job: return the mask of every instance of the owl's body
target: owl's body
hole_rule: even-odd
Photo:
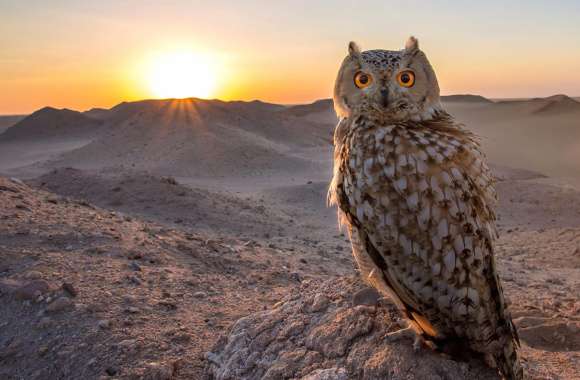
[[[475,136],[456,123],[439,105],[439,91],[433,71],[414,40],[401,52],[380,51],[360,52],[354,44],[339,74],[335,91],[335,105],[341,119],[335,133],[334,175],[329,194],[331,201],[337,204],[342,221],[348,226],[356,262],[364,279],[392,299],[417,333],[433,345],[443,349],[448,342],[461,343],[495,362],[503,376],[509,379],[522,379],[523,374],[517,355],[518,338],[507,309],[495,266],[493,247],[495,236],[495,215],[493,209],[496,197],[492,178]],[[413,74],[413,83],[409,88],[393,81],[394,76],[400,78],[402,72]],[[359,87],[361,81],[355,78],[353,88],[349,87],[353,72],[354,76],[366,75],[371,84]],[[408,93],[420,80],[429,81],[417,87],[418,93]]]

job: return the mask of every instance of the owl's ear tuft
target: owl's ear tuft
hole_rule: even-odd
[[[361,52],[360,48],[356,42],[352,41],[351,41],[348,46],[348,51],[350,56],[353,57],[357,58],[359,57]]]
[[[405,47],[405,51],[408,53],[412,53],[418,50],[419,50],[419,43],[418,39],[413,36],[410,36],[406,42]]]

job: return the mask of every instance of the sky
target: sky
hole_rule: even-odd
[[[559,92],[580,97],[580,1],[418,1],[369,0],[365,1],[268,1],[246,0],[231,1],[125,0],[76,1],[0,0],[0,114],[28,113],[45,106],[83,110],[95,107],[110,107],[121,102],[148,98],[180,96],[191,87],[191,95],[229,100],[261,100],[280,103],[301,103],[331,96],[334,79],[350,40],[356,40],[363,49],[401,49],[408,35],[415,35],[435,68],[443,94],[474,93],[493,98],[550,96]],[[185,56],[190,57],[175,64],[167,61]],[[170,84],[166,91],[159,90],[162,84]]]

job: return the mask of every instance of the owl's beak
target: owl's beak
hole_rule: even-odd
[[[380,101],[381,105],[385,108],[387,108],[389,104],[389,92],[388,88],[385,88],[380,90]]]

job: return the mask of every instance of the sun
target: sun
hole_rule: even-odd
[[[151,94],[157,98],[185,98],[192,97],[207,98],[213,95],[216,85],[216,78],[211,65],[207,58],[192,52],[173,52],[161,54],[153,58],[150,63],[146,74],[146,78]]]

